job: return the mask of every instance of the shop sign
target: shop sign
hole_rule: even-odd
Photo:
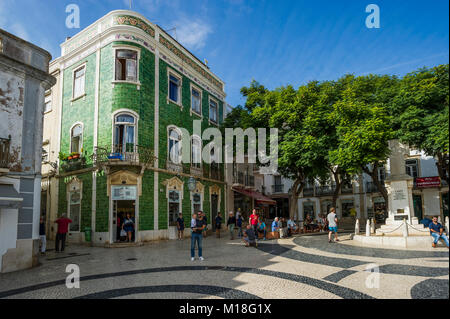
[[[440,177],[424,177],[422,178],[416,178],[416,187],[419,188],[428,188],[439,187],[441,186],[441,182]]]
[[[136,186],[112,186],[112,199],[115,200],[136,200],[136,190],[137,190]]]

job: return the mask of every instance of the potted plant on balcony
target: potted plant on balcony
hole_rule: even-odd
[[[73,152],[69,155],[73,158],[71,159],[79,159],[80,158],[80,154],[77,152]]]

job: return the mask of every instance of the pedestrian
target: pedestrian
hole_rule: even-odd
[[[257,229],[258,219],[259,218],[257,214],[255,209],[253,209],[252,214],[251,214],[249,219],[249,223],[253,228],[255,234],[257,233]]]
[[[203,231],[203,237],[205,237],[206,239],[207,235],[207,231],[208,227],[207,218],[204,212],[203,211],[199,211],[199,215],[200,213],[203,218],[203,220],[206,226]]]
[[[135,223],[134,218],[131,217],[130,213],[128,213],[127,212],[126,217],[123,222],[122,228],[127,234],[127,242],[131,242],[132,240],[133,233],[135,228]]]
[[[55,222],[58,226],[56,238],[55,243],[55,252],[63,252],[65,248],[66,234],[67,236],[68,229],[68,225],[73,222],[72,221],[72,220],[66,217],[66,214],[62,214],[60,218],[58,218]],[[61,243],[61,250],[60,247],[60,241]]]
[[[227,226],[229,230],[230,234],[230,240],[234,240],[234,229],[236,225],[236,219],[233,212],[230,212],[229,215],[227,222]]]
[[[195,248],[197,242],[197,244],[199,260],[203,261],[204,259],[202,253],[202,242],[203,236],[202,234],[206,226],[202,213],[197,215],[195,213],[192,217],[197,216],[197,219],[195,219],[195,223],[193,227],[191,222],[191,226],[192,231],[191,238],[191,261],[195,261]]]
[[[238,229],[238,238],[242,238],[243,234],[242,229],[243,225],[243,221],[242,216],[240,213],[238,217],[236,220],[236,225]]]
[[[247,225],[247,228],[244,233],[244,237],[242,239],[245,244],[246,247],[252,246],[257,247],[256,237],[256,233],[254,231],[252,226],[251,225]]]
[[[177,219],[178,238],[178,240],[183,240],[184,236],[184,227],[185,229],[184,219],[182,213],[179,213],[179,217]]]
[[[216,236],[218,238],[220,238],[220,234],[222,221],[221,213],[219,211],[218,214],[215,220],[215,224]]]
[[[258,223],[257,231],[259,235],[260,232],[261,233],[263,234],[263,239],[265,242],[266,238],[266,227],[265,222],[260,219]]]
[[[432,244],[432,248],[436,248],[439,240],[442,239],[445,243],[448,249],[449,247],[449,240],[447,236],[443,233],[444,229],[442,225],[438,222],[438,217],[434,216],[431,223],[429,223],[429,227],[430,233],[434,240]]]
[[[44,255],[45,255],[46,249],[46,238],[45,225],[44,216],[41,216],[40,219],[39,235],[41,244],[41,254]]]
[[[286,238],[287,236],[287,223],[284,217],[282,217],[279,222],[280,239],[281,238]]]
[[[330,210],[330,212],[327,216],[328,225],[329,231],[328,240],[329,238],[329,243],[332,243],[332,241],[331,237],[334,232],[335,241],[337,242],[339,241],[337,233],[338,230],[337,225],[338,220],[335,212],[335,208],[333,206]]]
[[[271,227],[271,231],[273,232],[277,232],[279,229],[279,222],[278,224],[279,219],[277,216],[272,223]]]

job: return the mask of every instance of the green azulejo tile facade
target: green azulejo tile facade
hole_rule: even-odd
[[[222,164],[209,164],[194,165],[190,163],[177,164],[169,156],[170,150],[180,150],[182,128],[188,131],[192,142],[194,133],[201,136],[203,131],[209,127],[218,127],[223,119],[224,101],[223,83],[205,66],[174,40],[169,44],[168,35],[140,15],[126,11],[113,11],[62,45],[61,70],[63,75],[60,124],[60,138],[58,210],[59,214],[66,213],[72,220],[69,238],[74,241],[92,240],[99,244],[110,244],[123,240],[122,225],[125,231],[127,218],[134,222],[134,230],[130,232],[131,240],[139,242],[165,238],[176,239],[175,221],[180,212],[188,228],[192,212],[205,211],[209,225],[219,211],[225,212],[225,197],[224,168]],[[194,119],[201,122],[201,132],[194,132]],[[126,23],[121,23],[122,16],[127,16]],[[165,37],[164,41],[158,40],[162,33]],[[208,142],[201,142],[203,148]]]

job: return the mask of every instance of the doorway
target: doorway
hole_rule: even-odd
[[[422,195],[413,195],[413,202],[414,212],[414,216],[418,218],[419,221],[423,219],[422,200]]]
[[[133,223],[132,231],[131,242],[136,242],[136,215],[135,204],[136,206],[135,200],[113,200],[113,215],[112,222],[113,220],[112,231],[112,236],[113,242],[125,242],[128,238],[125,236],[121,236],[121,231],[124,224],[125,219],[128,214]]]

